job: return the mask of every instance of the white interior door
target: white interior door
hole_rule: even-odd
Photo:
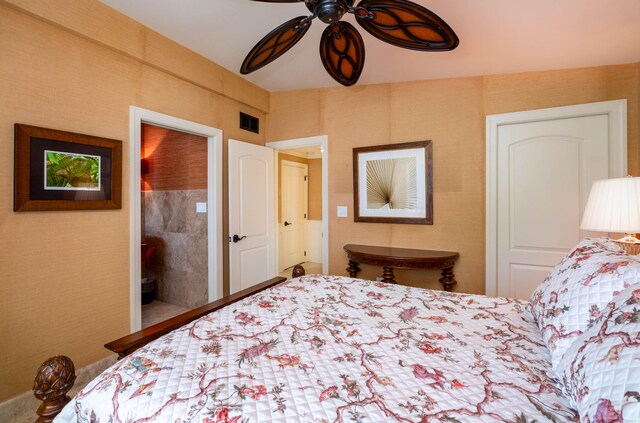
[[[306,229],[308,194],[308,164],[282,160],[280,169],[281,175],[281,213],[279,253],[280,271],[305,261],[306,247]]]
[[[610,177],[609,156],[609,117],[605,114],[590,116],[502,125],[498,127],[497,168],[497,295],[516,298],[528,299],[533,291],[569,250],[584,237],[589,235],[579,230],[581,218],[593,181]]]
[[[276,276],[274,182],[274,154],[271,148],[233,140],[229,140],[229,230],[230,292],[234,293]]]

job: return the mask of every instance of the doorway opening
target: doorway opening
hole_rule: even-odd
[[[218,299],[222,282],[222,130],[131,106],[131,134],[130,159],[131,169],[130,192],[131,216],[130,257],[131,295],[131,330],[136,331],[208,302]]]
[[[278,272],[280,276],[291,278],[293,266],[301,263],[305,268],[306,274],[328,273],[328,195],[327,136],[320,136],[267,143],[266,146],[276,149],[277,160],[276,171],[278,175],[276,185],[278,208],[276,219],[277,235]]]
[[[142,329],[207,303],[208,254],[207,223],[207,138],[173,129],[142,123],[141,154],[141,283]]]

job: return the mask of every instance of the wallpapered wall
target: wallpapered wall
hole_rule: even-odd
[[[628,102],[628,152],[629,172],[640,175],[639,136],[640,63],[626,65],[581,69],[363,86],[288,91],[271,93],[271,112],[268,117],[267,140],[277,140],[325,134],[329,136],[329,197],[330,273],[345,275],[346,256],[342,248],[344,244],[353,243],[454,251],[460,251],[460,258],[455,267],[459,292],[484,293],[485,283],[485,115],[626,98]],[[364,223],[353,223],[353,198],[352,149],[356,147],[432,139],[433,143],[434,226]],[[421,287],[440,288],[438,271],[397,271],[399,280]],[[380,273],[380,268],[363,266],[362,277],[374,277]],[[336,208],[339,204],[348,206],[349,218],[336,218]]]
[[[226,156],[226,136],[264,145],[264,134],[255,134],[238,129],[239,111],[264,119],[269,108],[269,93],[157,34],[94,0],[66,0],[63,5],[46,0],[0,0],[0,91],[3,97],[0,112],[0,202],[0,237],[2,244],[0,269],[0,401],[30,389],[36,369],[48,357],[57,354],[69,355],[79,368],[105,357],[108,352],[102,344],[129,333],[129,107],[133,105],[219,128],[224,131]],[[96,211],[14,213],[12,209],[13,183],[13,126],[16,122],[123,140],[123,206],[121,210]]]
[[[308,168],[309,174],[309,220],[322,220],[322,159],[308,159],[309,170]]]

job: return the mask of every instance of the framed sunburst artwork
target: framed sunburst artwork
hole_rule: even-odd
[[[433,224],[432,175],[432,146],[430,140],[404,143],[357,148],[353,148],[354,193],[354,221],[359,222],[425,224]]]

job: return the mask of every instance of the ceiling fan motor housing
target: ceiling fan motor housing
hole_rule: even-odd
[[[316,14],[321,21],[327,24],[335,23],[339,21],[353,3],[353,0],[319,0],[315,5],[312,12]]]
[[[410,0],[359,0],[357,7],[353,7],[356,0],[253,0],[261,2],[282,3],[298,3],[304,1],[305,6],[312,14],[308,16],[299,16],[284,23],[272,31],[256,44],[246,57],[240,69],[241,74],[247,74],[257,70],[272,62],[284,54],[300,40],[308,30],[313,19],[317,17],[328,26],[324,30],[320,43],[320,55],[322,63],[331,77],[344,86],[352,86],[358,81],[364,65],[365,51],[363,39],[354,26],[340,19],[347,13],[354,13],[356,22],[373,36],[389,44],[404,48],[420,51],[446,51],[455,49],[459,43],[458,37],[448,24],[433,12]]]

